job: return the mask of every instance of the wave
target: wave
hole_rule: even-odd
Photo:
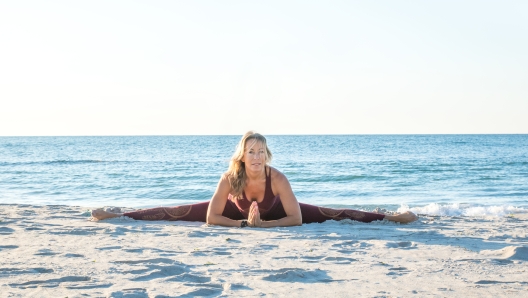
[[[101,163],[111,163],[120,162],[118,161],[114,161],[96,160],[92,160],[86,159],[88,160],[54,160],[40,161],[18,162],[0,162],[0,166],[26,165],[52,165],[59,164],[57,165],[80,164]]]
[[[403,205],[396,211],[400,212],[411,211],[417,214],[436,216],[459,216],[482,217],[506,217],[518,213],[528,213],[528,209],[505,205],[486,206],[466,204],[456,203],[443,205],[436,203],[432,203],[422,207],[410,207],[406,205]]]
[[[383,176],[377,175],[379,176],[373,175],[343,175],[321,176],[316,176],[296,177],[292,175],[289,179],[292,182],[304,182],[302,183],[309,182],[321,183],[330,182],[351,182],[360,180],[364,180],[368,181],[370,180],[374,181],[381,180],[385,180],[388,178]]]

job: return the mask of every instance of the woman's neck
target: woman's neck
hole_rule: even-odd
[[[266,167],[263,167],[265,168],[261,171],[254,172],[247,169],[246,170],[246,175],[249,180],[257,180],[264,179],[266,175]]]

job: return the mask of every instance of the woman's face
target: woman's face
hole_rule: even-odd
[[[254,139],[250,139],[246,143],[243,160],[247,169],[255,171],[263,170],[266,162],[266,152],[265,147],[263,143]]]

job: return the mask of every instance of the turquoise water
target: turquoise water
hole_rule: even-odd
[[[328,135],[304,136],[266,136],[274,158],[271,164],[286,174],[299,201],[323,206],[346,206],[366,210],[381,207],[393,210],[407,206],[413,210],[427,213],[442,212],[456,215],[471,210],[480,214],[496,214],[528,208],[528,135]],[[225,171],[240,136],[124,136],[120,137],[0,137],[0,203],[37,204],[41,205],[114,206],[137,207],[168,206],[208,200],[212,195],[221,174]]]

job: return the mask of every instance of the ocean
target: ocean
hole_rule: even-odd
[[[506,216],[513,212],[528,212],[528,135],[268,135],[268,144],[273,154],[271,165],[284,173],[288,178],[298,201],[306,203],[331,207],[345,207],[370,211],[377,207],[395,211],[410,210],[422,214],[456,216]],[[170,206],[210,200],[221,175],[225,170],[241,136],[84,136],[80,137],[0,137],[0,204],[67,205],[94,207],[112,206],[142,208],[160,206]]]

